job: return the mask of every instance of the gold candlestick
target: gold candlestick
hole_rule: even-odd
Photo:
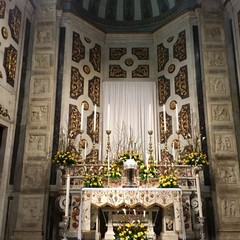
[[[148,162],[149,164],[153,164],[154,160],[153,161],[153,156],[152,152],[153,154],[152,141],[152,137],[153,131],[151,130],[148,131],[149,137],[149,158]]]
[[[93,140],[92,153],[92,157],[91,162],[92,164],[96,163],[96,139],[97,131],[95,131],[97,130],[93,131]]]

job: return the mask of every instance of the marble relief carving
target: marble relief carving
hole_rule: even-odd
[[[94,76],[90,81],[89,79],[89,84],[88,95],[91,100],[92,100],[93,104],[96,104],[99,108],[100,104],[100,78],[96,76]]]
[[[234,151],[234,143],[233,136],[229,133],[219,133],[214,135],[215,151],[218,153],[233,153]]]
[[[4,0],[0,0],[0,18],[3,19],[5,15],[6,3]]]
[[[40,152],[44,154],[45,154],[46,150],[46,137],[45,135],[35,134],[29,134],[28,139],[28,151],[36,154],[36,152]]]
[[[138,59],[139,60],[149,60],[149,48],[145,48],[147,47],[143,48],[132,48],[132,54],[136,56]]]
[[[33,94],[43,94],[49,92],[49,88],[50,80],[48,77],[34,77],[33,82]]]
[[[205,37],[206,41],[210,41],[219,42],[223,40],[222,32],[222,28],[219,27],[221,26],[217,26],[211,25],[210,26],[206,26],[205,31]]]
[[[70,97],[73,99],[78,99],[78,97],[82,95],[84,90],[84,79],[82,75],[80,74],[79,70],[75,67],[71,67],[71,80],[70,93]]]
[[[13,38],[16,43],[20,42],[19,41],[19,37],[21,26],[21,13],[18,7],[16,6],[15,5],[14,9],[10,9],[9,12],[9,20],[8,22],[12,38]]]
[[[6,72],[7,80],[7,81],[13,88],[14,84],[17,64],[17,51],[11,43],[10,46],[6,48],[5,47],[4,54],[4,60],[3,65]]]
[[[149,73],[149,65],[138,65],[138,67],[134,70],[132,72],[132,78],[148,78],[150,74]]]
[[[109,59],[112,60],[119,60],[122,56],[126,54],[127,50],[126,48],[110,48],[109,51]]]
[[[46,44],[51,43],[52,39],[52,35],[53,31],[52,29],[38,29],[36,35],[36,43],[39,44]]]
[[[81,62],[79,61],[85,58],[85,47],[81,41],[80,36],[78,33],[74,32],[73,31],[73,35],[72,50],[72,60],[78,63]]]
[[[184,104],[186,105],[182,105],[182,107],[179,113],[179,129],[181,134],[185,139],[189,138],[192,134],[191,118],[190,109],[190,104]]]
[[[237,218],[239,221],[240,217],[240,202],[239,197],[231,197],[227,196],[229,197],[223,197],[225,198],[221,199],[221,212],[223,222],[225,219],[227,222],[231,221],[235,221]]]
[[[207,55],[207,65],[210,67],[224,67],[226,66],[225,55],[223,52],[208,52]]]
[[[100,72],[101,70],[101,46],[97,44],[95,44],[94,48],[90,49],[89,52],[89,60],[92,64],[95,71]]]
[[[44,105],[40,106],[31,106],[30,114],[30,118],[32,123],[38,123],[47,122],[48,120],[48,106]]]
[[[38,187],[43,185],[45,180],[44,177],[44,169],[43,165],[37,165],[39,166],[33,165],[26,165],[24,170],[23,179],[23,184],[24,186],[33,187]]]
[[[210,88],[211,93],[227,93],[226,81],[226,77],[224,76],[208,76],[208,80]]]
[[[81,118],[80,114],[76,105],[69,104],[69,122],[68,131],[69,129],[68,134],[70,135],[71,133],[72,138],[75,139],[76,137],[80,132],[80,124]]]
[[[222,165],[217,167],[217,178],[219,183],[222,184],[237,184],[237,180],[239,177],[237,173],[237,169],[236,165]]]
[[[1,30],[2,35],[4,39],[7,39],[8,37],[8,32],[6,27],[2,27]]]
[[[157,46],[157,52],[158,68],[158,72],[162,71],[164,68],[166,64],[169,60],[169,49],[164,47],[163,43],[162,43]]]
[[[125,70],[122,69],[120,65],[109,65],[109,77],[112,78],[126,78],[127,74]]]
[[[175,94],[179,95],[182,99],[188,98],[189,96],[188,76],[188,71],[187,66],[184,66],[180,68],[178,73],[174,79],[175,85]]]
[[[4,109],[2,105],[0,103],[0,115],[3,115],[1,116],[6,117],[10,120],[11,119],[9,114],[8,113],[8,109]]]
[[[46,69],[50,67],[50,62],[51,64],[50,58],[50,54],[35,54],[35,68],[44,69]]]
[[[186,43],[186,34],[185,30],[181,32],[180,32],[176,41],[176,42],[173,47],[173,54],[174,58],[178,59],[180,62],[186,59],[187,58]]]
[[[160,76],[158,80],[158,88],[159,104],[160,106],[164,104],[170,96],[171,92],[170,91],[170,79],[168,79],[164,76]]]
[[[229,105],[227,104],[215,104],[211,106],[211,110],[212,120],[215,121],[230,121]]]

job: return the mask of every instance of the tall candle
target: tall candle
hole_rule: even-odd
[[[175,162],[175,152],[174,141],[172,144],[172,151],[173,159]]]
[[[99,144],[99,157],[98,155],[99,159],[99,163],[101,160],[101,141]]]
[[[80,130],[83,130],[83,116],[84,106],[84,102],[81,106],[81,123]]]
[[[197,196],[199,207],[199,217],[203,217],[202,208],[202,203],[201,198],[200,187],[199,176],[200,175],[196,174],[196,182]]]
[[[149,104],[149,130],[152,130],[152,117],[151,114],[152,116],[151,108],[151,104]]]
[[[178,105],[176,104],[175,112],[176,114],[176,131],[178,134],[179,129],[179,125],[178,116]]]
[[[94,106],[94,122],[93,131],[96,131],[96,103]]]
[[[110,130],[110,104],[108,104],[107,118],[107,130]]]
[[[65,216],[69,216],[69,202],[70,188],[70,174],[67,174],[66,185],[66,195],[65,210]]]
[[[165,104],[163,104],[163,112],[164,126],[164,130],[166,133],[166,113]]]
[[[161,146],[159,142],[158,145],[158,163],[161,162]]]
[[[84,153],[84,157],[86,160],[87,152],[87,143],[85,139]]]

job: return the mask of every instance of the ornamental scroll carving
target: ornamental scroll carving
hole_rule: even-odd
[[[84,88],[84,80],[83,76],[82,76],[77,68],[73,67],[71,67],[71,80],[70,93],[70,97],[73,99],[78,99],[79,96],[83,94]]]
[[[175,94],[179,95],[182,99],[188,98],[189,96],[188,76],[188,71],[187,66],[184,66],[180,68],[178,73],[176,77],[174,78],[175,84]]]
[[[132,71],[132,78],[148,78],[149,76],[149,65],[139,65],[136,69]]]
[[[87,133],[91,138],[93,142],[94,136],[93,132],[94,126],[94,113],[91,114],[91,115],[87,117]],[[99,141],[99,115],[100,117],[99,112],[96,112],[96,127],[95,142],[98,143]]]
[[[81,41],[80,36],[78,33],[74,32],[73,31],[73,35],[72,50],[72,60],[78,63],[81,60],[85,58],[85,47]]]
[[[0,18],[3,19],[5,15],[6,3],[4,0],[1,0],[0,3]]]
[[[172,117],[166,113],[166,134],[164,131],[164,121],[163,112],[160,112],[159,115],[160,129],[161,143],[165,143],[168,138],[169,138],[172,133]]]
[[[16,72],[17,58],[17,51],[10,43],[10,46],[6,48],[5,47],[4,56],[4,60],[3,65],[5,69],[7,78],[7,82],[13,87],[14,87],[14,81]]]
[[[114,78],[126,78],[127,74],[126,71],[122,69],[120,65],[109,65],[109,77]]]
[[[132,54],[136,56],[138,59],[139,60],[149,60],[149,48],[132,48]]]
[[[119,60],[122,56],[126,54],[127,50],[126,48],[110,48],[109,53],[109,59],[112,60]]]
[[[19,41],[19,37],[21,26],[21,13],[18,7],[16,6],[15,5],[14,9],[9,10],[9,20],[8,22],[12,38],[13,38],[16,43],[20,42]]]
[[[101,70],[101,46],[97,44],[95,44],[94,48],[90,49],[89,52],[89,59],[92,64],[95,71],[100,72]]]
[[[181,134],[185,139],[190,138],[192,130],[191,122],[190,105],[191,104],[186,104],[184,105],[183,105],[179,113],[179,129]]]
[[[171,94],[170,89],[170,80],[168,79],[164,76],[160,76],[158,80],[158,88],[159,104],[160,106],[164,104],[164,102],[165,104],[170,95]]]
[[[185,29],[184,31],[180,32],[176,41],[176,42],[173,47],[173,54],[174,58],[179,59],[177,60],[182,61],[186,59],[187,58],[186,45],[186,34]]]
[[[163,44],[164,43],[162,43],[157,46],[157,51],[158,67],[158,72],[162,71],[163,70],[164,70],[166,64],[169,60],[169,49],[164,47]]]
[[[77,137],[76,136],[80,133],[80,125],[81,117],[76,105],[74,105],[70,104],[69,107],[69,125],[68,129],[69,129],[68,135],[71,135],[73,139]]]
[[[89,79],[89,84],[88,95],[91,100],[92,100],[93,104],[96,104],[99,108],[100,104],[100,78],[96,76],[94,76],[90,81]]]

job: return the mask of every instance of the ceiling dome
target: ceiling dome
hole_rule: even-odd
[[[151,32],[157,29],[167,21],[186,10],[193,8],[196,4],[197,0],[63,0],[63,10],[67,11],[71,11],[83,18],[84,18],[105,32]]]

